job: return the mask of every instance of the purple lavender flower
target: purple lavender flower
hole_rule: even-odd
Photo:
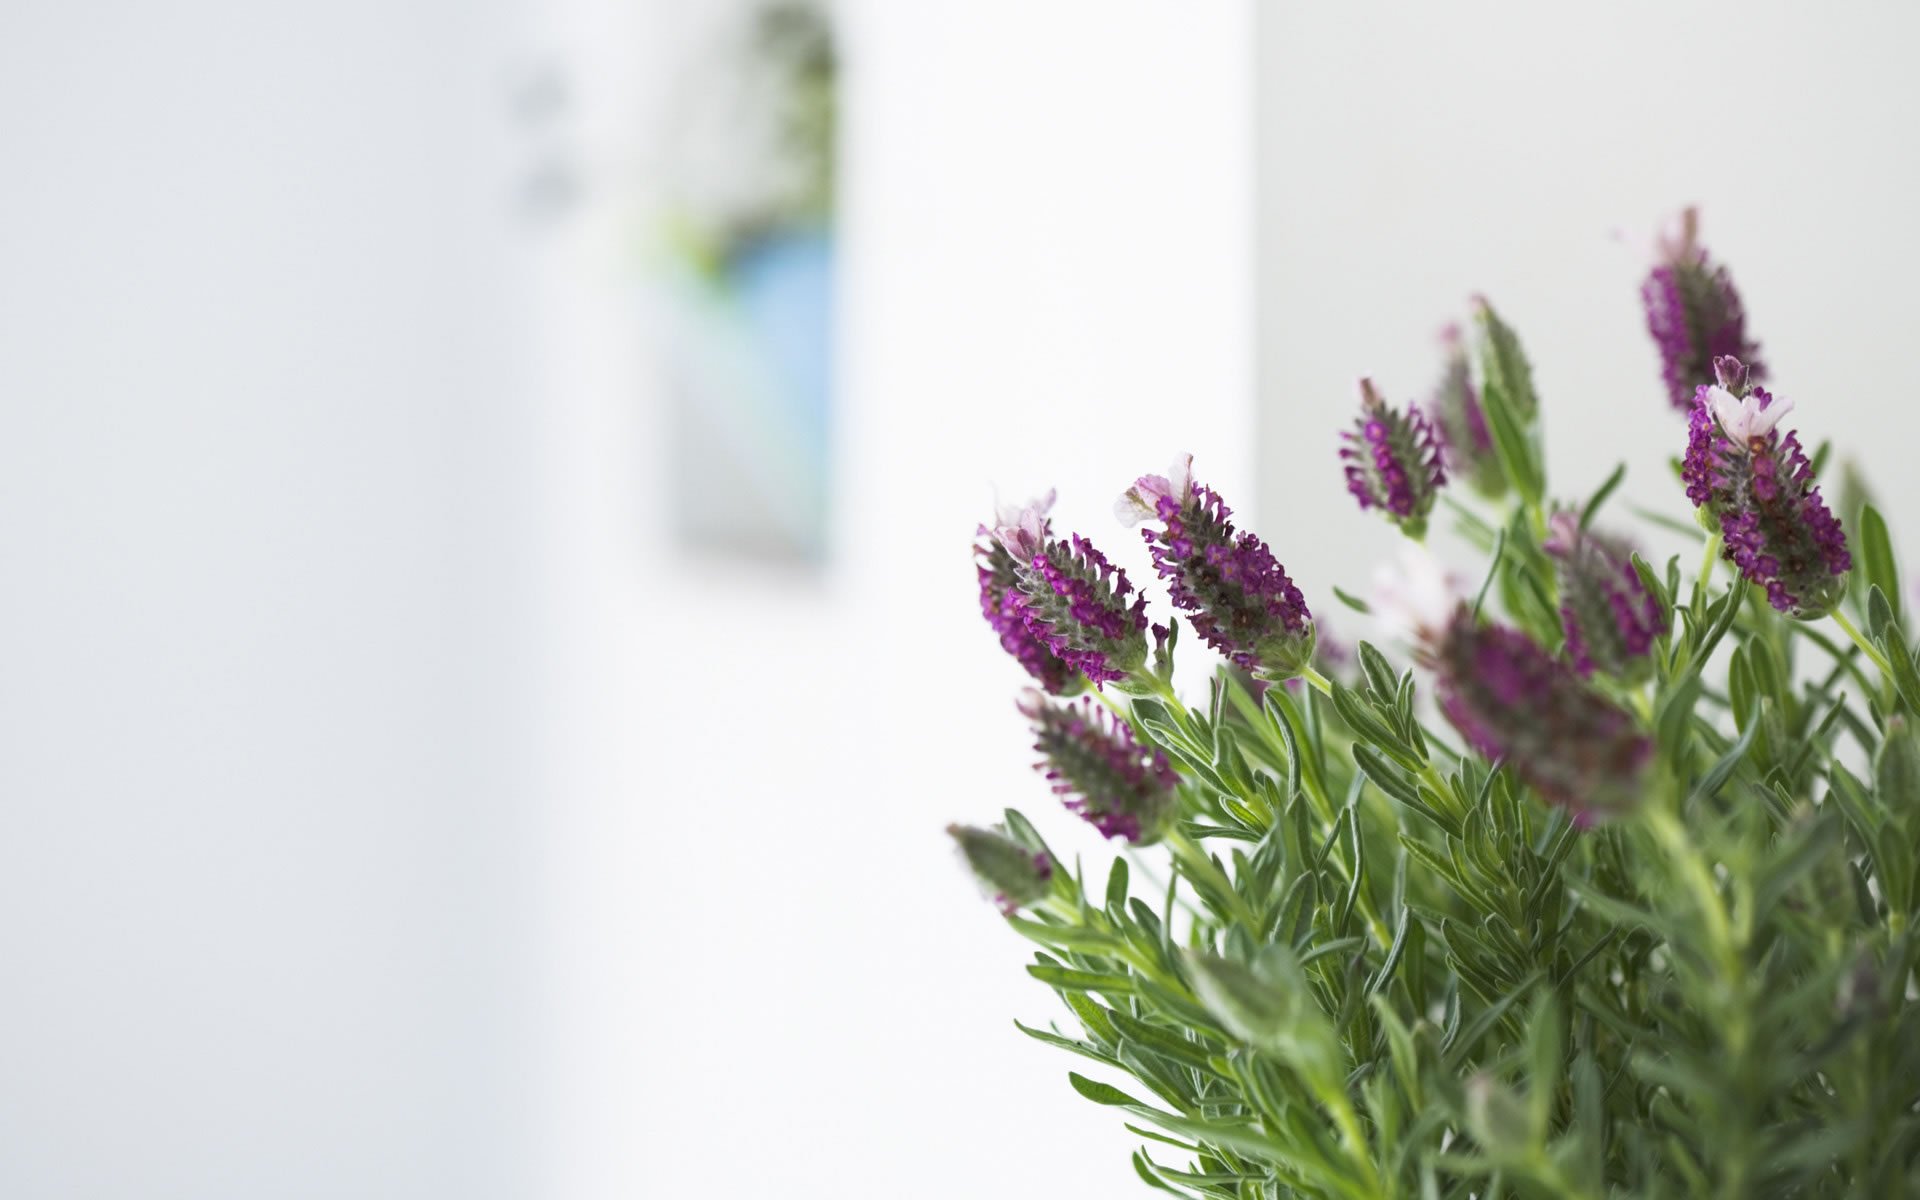
[[[1362,412],[1353,429],[1342,435],[1348,444],[1340,450],[1349,489],[1363,509],[1380,508],[1411,537],[1423,537],[1427,517],[1446,478],[1434,430],[1423,414],[1411,406],[1403,410],[1390,409],[1369,379],[1361,380]]]
[[[1003,648],[1050,694],[1067,695],[1079,690],[1085,681],[1079,671],[1055,654],[1046,642],[1028,628],[1024,600],[1017,586],[1021,568],[1004,544],[984,525],[977,531],[985,539],[975,545],[982,613],[997,635]],[[1020,509],[1004,510],[998,515],[998,524],[1017,528],[1023,516],[1030,513],[1039,520],[1039,535],[1043,540],[1050,532],[1050,523],[1045,516],[1056,496],[1051,490],[1045,496]]]
[[[1630,806],[1637,799],[1641,775],[1653,752],[1651,740],[1637,728],[1630,714],[1585,683],[1567,662],[1554,658],[1522,632],[1498,625],[1479,625],[1463,605],[1429,651],[1438,675],[1437,688],[1440,709],[1471,746],[1490,761],[1500,761],[1549,802],[1570,809],[1582,825]]]
[[[1124,571],[1117,571],[1091,543],[1077,534],[1066,540],[1053,538],[1045,512],[1047,500],[1001,516],[992,533],[1015,567],[1016,605],[1028,635],[1068,667],[1098,685],[1122,679],[1143,665],[1147,655],[1145,597],[1135,592]]]
[[[1723,355],[1747,361],[1750,380],[1760,383],[1767,375],[1756,357],[1760,347],[1747,337],[1743,304],[1725,267],[1715,263],[1698,243],[1698,210],[1689,207],[1682,214],[1677,234],[1664,235],[1659,242],[1659,261],[1641,288],[1648,328],[1661,355],[1663,376],[1672,405],[1683,412],[1691,409],[1696,388],[1713,381],[1713,361]]]
[[[1490,499],[1497,499],[1506,491],[1507,484],[1472,376],[1459,327],[1450,324],[1442,331],[1441,340],[1447,359],[1445,370],[1428,406],[1428,414],[1442,451],[1443,464],[1455,477],[1464,477],[1477,492]]]
[[[1250,532],[1237,532],[1230,520],[1231,512],[1214,491],[1191,481],[1191,455],[1180,455],[1166,476],[1144,475],[1116,502],[1116,513],[1126,524],[1156,518],[1162,525],[1142,531],[1159,574],[1168,581],[1172,604],[1190,614],[1190,622],[1203,639],[1237,666],[1275,679],[1292,676],[1311,660],[1314,643],[1313,620],[1302,595],[1264,542]]]
[[[1852,562],[1844,533],[1822,499],[1809,462],[1794,432],[1782,438],[1775,427],[1794,406],[1749,383],[1750,371],[1736,358],[1722,357],[1713,361],[1717,383],[1697,388],[1682,475],[1690,499],[1723,538],[1723,554],[1747,580],[1765,589],[1772,607],[1802,620],[1814,619],[1830,611],[1841,598]]]
[[[1620,540],[1580,529],[1577,514],[1565,510],[1553,514],[1544,550],[1557,561],[1567,655],[1581,676],[1591,676],[1596,670],[1630,684],[1645,680],[1652,667],[1651,651],[1655,640],[1667,631],[1668,621],[1657,600],[1648,592],[1632,565],[1630,549]]]
[[[1036,735],[1034,747],[1042,756],[1037,765],[1070,810],[1078,813],[1104,835],[1142,845],[1154,843],[1166,832],[1177,813],[1178,777],[1160,751],[1138,744],[1130,728],[1113,720],[1087,698],[1076,705],[1051,703],[1039,692],[1029,688],[1020,699],[1019,709],[1033,722]]]
[[[1052,860],[1044,851],[1033,851],[999,830],[954,824],[946,830],[955,840],[963,858],[986,894],[992,898],[1004,915],[1012,916],[1021,908],[1037,903],[1048,895],[1054,868]]]

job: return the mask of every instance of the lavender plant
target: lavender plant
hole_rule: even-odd
[[[1348,681],[1316,669],[1314,617],[1266,541],[1234,527],[1222,498],[1193,479],[1190,458],[1127,487],[1117,511],[1142,531],[1175,615],[1151,625],[1146,599],[1083,536],[1055,537],[1045,503],[1001,514],[979,549],[982,609],[1002,645],[1038,685],[1019,700],[1051,790],[1122,850],[1105,866],[1063,861],[1016,809],[995,829],[952,827],[965,859],[1014,932],[1038,946],[1028,972],[1066,1005],[1062,1021],[1018,1029],[1093,1065],[1067,1081],[1142,1139],[1132,1163],[1145,1185],[1185,1197],[1881,1197],[1920,1195],[1920,887],[1920,678],[1885,522],[1857,484],[1835,519],[1816,482],[1826,447],[1809,454],[1784,422],[1793,406],[1760,388],[1731,280],[1694,245],[1690,215],[1683,240],[1667,245],[1645,293],[1671,397],[1689,399],[1670,493],[1697,508],[1699,567],[1648,560],[1623,534],[1597,525],[1625,470],[1556,505],[1541,456],[1542,405],[1517,335],[1484,300],[1474,303],[1475,353],[1453,359],[1429,414],[1390,408],[1370,386],[1338,463],[1356,497],[1416,540],[1441,512],[1484,560],[1466,587],[1420,551],[1374,606],[1406,636],[1387,647],[1359,641]],[[1184,698],[1171,682],[1181,619],[1221,661],[1202,695]],[[1473,483],[1470,497],[1443,493],[1447,466]]]

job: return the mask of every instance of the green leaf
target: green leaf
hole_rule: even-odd
[[[1886,811],[1897,818],[1902,814],[1920,813],[1920,739],[1906,717],[1895,715],[1886,722],[1886,736],[1877,756],[1875,766],[1876,788],[1879,800]]]
[[[1157,1167],[1143,1150],[1134,1150],[1132,1158],[1132,1162],[1138,1176],[1146,1183],[1155,1189],[1179,1196],[1190,1198],[1192,1194],[1161,1180],[1156,1173]]]
[[[1066,949],[1087,950],[1097,953],[1111,952],[1118,943],[1114,937],[1105,930],[1078,925],[1053,925],[1017,917],[1007,917],[1007,924],[1017,932],[1040,944]]]
[[[1098,1104],[1112,1106],[1144,1107],[1138,1100],[1110,1085],[1084,1077],[1076,1072],[1069,1072],[1070,1084],[1081,1096]]]
[[[1899,585],[1896,563],[1886,525],[1881,515],[1873,505],[1867,504],[1861,509],[1858,542],[1860,553],[1860,569],[1868,585],[1878,588],[1888,598],[1897,619],[1902,595]]]
[[[1596,513],[1623,481],[1627,472],[1627,463],[1621,462],[1590,498],[1582,509],[1579,521],[1579,528],[1583,531],[1589,529]]]
[[[1021,1032],[1038,1041],[1071,1052],[1112,1067],[1119,1068],[1119,1061],[1091,1044],[1068,1038],[1053,1032],[1029,1027],[1016,1020],[1015,1025]]]
[[[1383,655],[1369,642],[1362,640],[1356,644],[1356,653],[1371,692],[1379,701],[1391,703],[1398,692],[1399,677]]]
[[[1457,1069],[1471,1057],[1478,1042],[1532,987],[1539,975],[1535,971],[1483,1010],[1469,1023],[1444,1042],[1442,1048],[1446,1055],[1449,1066]]]
[[[1477,592],[1472,607],[1472,614],[1477,621],[1480,616],[1487,593],[1500,571],[1506,544],[1506,531],[1503,527],[1496,532],[1490,555],[1489,567],[1480,587]]]
[[[1903,632],[1897,622],[1891,622],[1886,625],[1879,644],[1891,668],[1892,678],[1901,698],[1912,713],[1920,714],[1920,674],[1917,670]]]
[[[1761,726],[1757,704],[1755,710],[1743,723],[1744,731],[1734,745],[1701,778],[1692,792],[1692,802],[1696,803],[1711,798],[1732,774],[1750,749]]]
[[[1048,964],[1030,964],[1025,968],[1031,976],[1056,988],[1068,991],[1122,994],[1129,994],[1137,990],[1137,982],[1129,976],[1094,973]]]
[[[1356,612],[1363,614],[1370,614],[1372,610],[1369,604],[1365,601],[1348,593],[1335,585],[1332,589],[1337,599],[1346,606]]]
[[[1128,863],[1124,857],[1116,857],[1111,865],[1106,888],[1106,907],[1108,911],[1116,914],[1124,911],[1128,894],[1129,878]]]
[[[1884,638],[1886,629],[1895,622],[1896,618],[1890,601],[1885,593],[1877,586],[1868,586],[1866,607],[1867,631],[1872,639]]]

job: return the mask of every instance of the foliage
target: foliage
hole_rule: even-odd
[[[1100,697],[1179,773],[1179,820],[1164,844],[1114,859],[1102,879],[1075,863],[1053,870],[1045,899],[1006,919],[1039,949],[1027,973],[1059,994],[1073,1020],[1022,1032],[1093,1064],[1069,1082],[1143,1138],[1133,1165],[1152,1188],[1187,1197],[1884,1196],[1920,1194],[1920,1026],[1913,924],[1920,902],[1920,679],[1885,520],[1864,501],[1846,526],[1855,551],[1845,604],[1829,621],[1796,621],[1770,607],[1762,590],[1719,565],[1720,541],[1663,518],[1706,543],[1701,570],[1630,560],[1666,622],[1638,681],[1592,680],[1654,743],[1630,810],[1590,823],[1525,786],[1510,764],[1486,761],[1435,722],[1410,666],[1363,641],[1350,683],[1307,671],[1307,687],[1270,685],[1224,665],[1196,702],[1177,698],[1160,665]],[[1482,305],[1480,390],[1507,487],[1501,504],[1445,503],[1487,562],[1467,603],[1558,653],[1563,645],[1561,577],[1546,549],[1551,510],[1532,375],[1515,335]],[[1621,471],[1570,508],[1585,529],[1619,485]],[[1007,834],[1052,860],[1032,822],[1009,810]],[[1142,887],[1134,871],[1165,855],[1170,885]]]

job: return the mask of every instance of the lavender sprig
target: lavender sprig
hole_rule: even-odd
[[[1347,444],[1340,450],[1349,491],[1364,509],[1380,509],[1410,537],[1421,537],[1440,488],[1447,482],[1436,434],[1425,416],[1415,407],[1391,409],[1369,379],[1361,379],[1362,410],[1353,427],[1342,435]]]
[[[1018,608],[1028,634],[1059,660],[1097,685],[1122,680],[1141,666],[1147,657],[1145,596],[1136,593],[1123,570],[1118,570],[1085,538],[1076,534],[1065,540],[1054,538],[1043,508],[1033,505],[1004,516],[992,533],[1018,568],[1014,582],[1020,596]]]
[[[1698,241],[1698,211],[1690,207],[1681,214],[1679,230],[1660,239],[1659,260],[1641,288],[1648,328],[1660,353],[1663,379],[1673,407],[1683,412],[1691,411],[1695,390],[1714,381],[1713,362],[1721,356],[1732,356],[1747,363],[1749,378],[1756,383],[1766,379],[1765,369],[1757,357],[1760,347],[1747,336],[1745,308],[1726,268],[1712,260]]]
[[[1441,711],[1474,749],[1491,762],[1502,762],[1549,802],[1569,809],[1583,823],[1624,810],[1637,800],[1641,775],[1652,754],[1652,743],[1629,713],[1586,684],[1569,664],[1552,656],[1525,634],[1502,625],[1478,623],[1463,605],[1431,647]]]
[[[1444,370],[1428,406],[1428,415],[1442,452],[1443,465],[1455,477],[1463,477],[1474,490],[1488,499],[1498,499],[1507,491],[1507,481],[1499,460],[1481,401],[1473,380],[1463,338],[1458,327],[1450,324],[1442,331],[1441,340],[1447,358]]]
[[[982,540],[975,545],[982,614],[1004,648],[1042,688],[1053,695],[1067,695],[1080,690],[1086,680],[1079,670],[1053,652],[1048,642],[1029,628],[1025,601],[1018,586],[1021,568],[1001,540],[984,524],[977,530]],[[1015,526],[1029,513],[1039,521],[1039,537],[1051,535],[1048,514],[1056,495],[1051,491],[1024,507],[1001,511],[995,524]]]
[[[1314,644],[1314,621],[1301,593],[1262,539],[1234,528],[1230,510],[1215,492],[1191,479],[1191,454],[1177,457],[1167,476],[1144,475],[1116,501],[1116,514],[1127,523],[1156,519],[1160,525],[1141,531],[1160,576],[1167,581],[1171,603],[1186,613],[1202,639],[1237,666],[1270,679],[1291,678],[1311,661]]]
[[[1556,561],[1567,656],[1583,677],[1598,672],[1628,684],[1641,683],[1652,671],[1651,653],[1656,639],[1667,631],[1668,623],[1660,602],[1649,593],[1632,565],[1630,548],[1616,539],[1581,529],[1576,514],[1562,510],[1549,519],[1550,534],[1543,548]]]
[[[1054,874],[1053,862],[1047,852],[1031,850],[999,830],[953,824],[946,831],[954,839],[963,858],[985,892],[1007,916],[1011,916],[1021,908],[1037,903],[1046,897]]]
[[[1167,832],[1177,811],[1178,777],[1161,751],[1140,744],[1129,727],[1116,721],[1086,698],[1075,704],[1055,704],[1031,688],[1020,699],[1019,710],[1032,721],[1040,760],[1036,765],[1071,811],[1078,813],[1107,838],[1121,838],[1140,846],[1156,842]]]
[[[1776,427],[1794,406],[1749,383],[1751,375],[1739,359],[1724,357],[1715,360],[1716,383],[1697,388],[1682,471],[1687,493],[1710,529],[1717,529],[1723,539],[1723,554],[1748,581],[1765,589],[1772,608],[1808,621],[1830,612],[1843,595],[1852,560],[1844,532],[1823,501],[1809,461],[1793,431],[1782,438]]]

